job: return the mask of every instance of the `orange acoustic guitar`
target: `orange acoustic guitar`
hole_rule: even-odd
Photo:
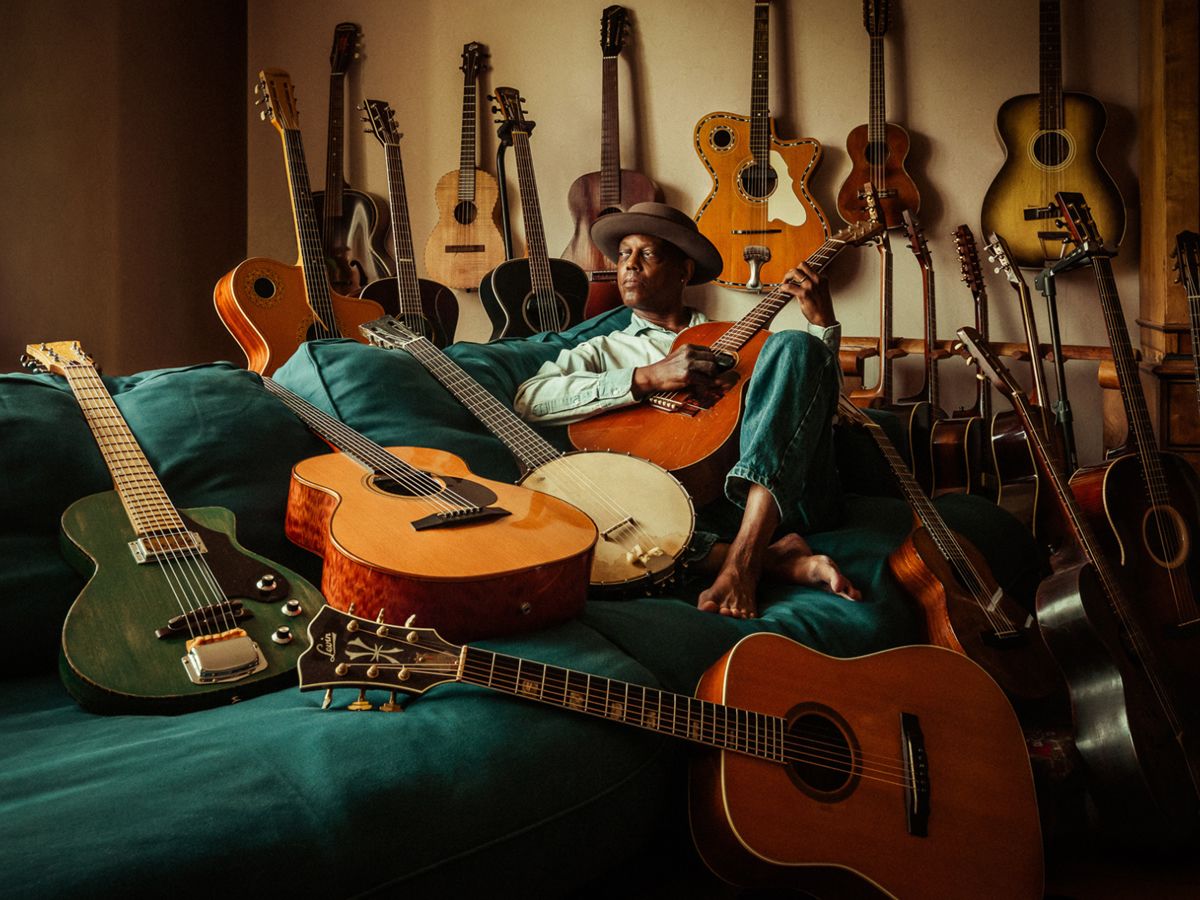
[[[790,888],[826,897],[973,898],[1031,900],[1043,896],[1043,855],[1035,794],[1024,739],[1012,709],[992,680],[967,658],[941,648],[914,645],[851,659],[832,658],[776,634],[758,633],[743,638],[703,675],[694,697],[444,641],[434,629],[381,624],[323,608],[309,627],[311,646],[298,661],[301,690],[326,690],[326,706],[335,688],[378,688],[422,694],[438,685],[456,682],[686,740],[710,750],[696,755],[691,766],[689,811],[694,842],[705,863],[722,879],[741,886]],[[362,694],[350,708],[371,708]],[[380,709],[398,709],[393,695]]]
[[[358,337],[357,326],[384,314],[379,303],[339,295],[331,290],[325,263],[321,227],[316,214],[305,161],[293,88],[288,74],[281,69],[260,70],[256,94],[264,109],[259,116],[272,122],[281,135],[300,254],[298,267],[265,258],[250,258],[220,279],[214,290],[214,302],[220,318],[245,353],[251,370],[270,375],[284,363],[306,339]]]
[[[603,413],[569,426],[568,435],[576,449],[621,451],[649,460],[672,472],[685,486],[699,506],[717,496],[735,454],[744,390],[768,335],[766,327],[791,299],[791,294],[777,286],[738,322],[707,322],[687,328],[678,335],[671,349],[687,345],[707,346],[739,376],[729,391],[710,405],[701,405],[688,390],[653,393],[639,404]],[[883,229],[880,223],[857,223],[828,238],[805,262],[819,273],[847,246],[860,244]]]
[[[769,0],[756,0],[750,117],[722,112],[710,113],[698,121],[694,133],[694,148],[713,179],[713,187],[694,216],[700,231],[717,247],[726,265],[715,282],[731,287],[754,291],[777,283],[795,262],[813,252],[830,233],[827,217],[809,191],[808,182],[820,159],[821,146],[814,138],[781,141],[774,133],[774,122],[768,110]]]
[[[474,476],[459,457],[436,449],[382,447],[268,378],[263,379],[264,387],[339,452],[305,459],[293,466],[284,531],[293,542],[323,557],[322,591],[329,603],[400,623],[415,614],[463,640],[537,630],[575,616],[583,609],[597,531],[591,520],[574,507],[547,494]]]

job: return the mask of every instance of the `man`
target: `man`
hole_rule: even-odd
[[[740,458],[726,479],[727,498],[744,508],[736,534],[730,543],[713,543],[699,568],[715,573],[712,585],[699,596],[699,609],[742,618],[757,616],[756,589],[764,574],[783,581],[821,586],[850,600],[861,596],[829,557],[814,554],[798,532],[831,524],[840,513],[841,497],[833,462],[831,424],[840,385],[837,356],[840,332],[826,282],[802,263],[785,276],[784,289],[796,298],[809,324],[807,333],[795,331],[773,334],[765,344],[747,392],[740,436]],[[662,203],[638,203],[627,212],[605,215],[592,226],[592,240],[617,266],[617,282],[624,304],[634,311],[628,328],[587,341],[546,364],[518,389],[515,410],[529,421],[564,424],[636,402],[650,393],[688,388],[702,397],[717,396],[732,383],[709,347],[690,345],[670,350],[678,332],[708,319],[684,304],[684,287],[711,281],[722,269],[721,255],[685,214]]]

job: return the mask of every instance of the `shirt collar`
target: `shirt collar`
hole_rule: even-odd
[[[675,332],[642,318],[635,311],[631,313],[631,320],[629,324],[622,332],[635,336],[650,332],[658,332],[675,335]],[[708,321],[707,317],[699,310],[691,309],[691,315],[687,328]]]

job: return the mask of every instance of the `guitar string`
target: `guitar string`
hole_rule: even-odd
[[[416,330],[424,332],[422,325],[425,318],[417,272],[399,137],[394,131],[394,125],[390,120],[391,108],[384,105],[389,118],[383,125],[392,125],[392,134],[385,140],[385,134],[376,132],[384,146],[387,171],[387,177],[393,220],[393,243],[396,266],[396,281],[400,316]]]
[[[511,131],[512,145],[517,158],[518,177],[527,243],[527,255],[532,287],[537,303],[539,331],[560,331],[568,325],[567,316],[560,317],[560,304],[555,293],[542,220],[531,151],[529,145],[529,131]],[[524,316],[524,300],[521,305],[521,315]]]
[[[335,204],[331,202],[336,194],[341,196],[342,184],[342,168],[340,156],[341,135],[344,129],[344,73],[332,72],[330,78],[330,92],[329,119],[327,131],[327,151],[326,184],[323,202],[323,224],[322,229],[323,247],[332,252],[335,224],[341,212],[335,215]]]
[[[766,191],[770,166],[770,145],[768,100],[769,86],[769,5],[760,1],[755,3],[754,67],[753,65],[751,140],[753,197],[758,200],[756,205],[757,229],[764,238],[769,218]]]
[[[294,214],[300,251],[301,265],[309,306],[313,316],[313,326],[315,338],[338,338],[343,336],[337,323],[326,272],[324,246],[316,221],[315,210],[299,128],[283,128],[286,167],[291,185]]]
[[[476,107],[477,91],[470,67],[464,59],[464,80],[460,145],[460,161],[457,194],[459,206],[455,211],[455,222],[456,244],[460,247],[466,246],[470,240],[470,223],[461,220],[467,217],[470,210],[461,205],[468,203],[475,204],[476,139],[475,130],[478,117]]]
[[[866,150],[873,184],[881,198],[887,198],[885,159],[887,150],[883,42],[883,35],[872,34],[868,28],[870,51],[869,119]],[[884,214],[885,226],[888,224]]]

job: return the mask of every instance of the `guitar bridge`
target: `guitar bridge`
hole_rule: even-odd
[[[415,530],[420,531],[440,527],[463,524],[474,521],[490,519],[510,515],[510,512],[498,507],[466,507],[456,509],[443,513],[435,513],[413,521],[412,526]]]
[[[647,401],[649,405],[666,412],[681,413],[694,416],[700,413],[705,408],[691,399],[674,399],[663,396],[650,396]]]
[[[128,544],[136,562],[140,564],[159,562],[167,558],[190,557],[205,553],[207,549],[198,533],[191,531],[177,531],[164,534],[142,536]]]
[[[187,654],[180,659],[190,680],[197,685],[236,681],[267,668],[267,661],[254,641],[242,628],[234,628],[219,634],[200,637],[190,640],[187,645]]]
[[[908,834],[924,838],[928,834],[929,802],[930,787],[927,755],[918,717],[909,713],[901,713],[901,731],[904,772],[905,806]]]
[[[760,291],[763,285],[760,276],[762,266],[773,258],[770,249],[761,245],[749,245],[744,248],[743,255],[745,261],[749,264],[750,274],[745,286],[749,291]]]

